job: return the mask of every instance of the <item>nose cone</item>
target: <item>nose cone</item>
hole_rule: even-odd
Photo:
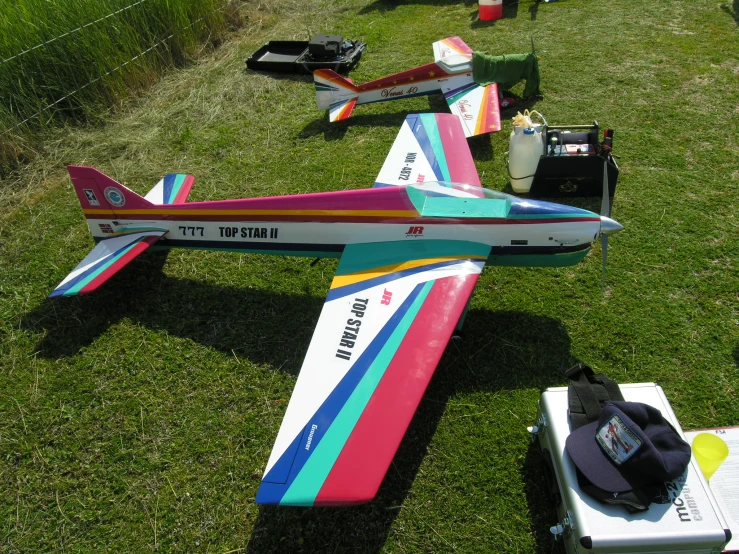
[[[605,216],[601,216],[601,234],[609,236],[618,232],[624,229],[624,227],[616,221],[610,218]]]

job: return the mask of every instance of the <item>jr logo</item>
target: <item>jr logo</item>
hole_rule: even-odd
[[[387,290],[388,289],[384,289],[383,295],[381,300],[381,304],[386,305],[390,305],[391,300],[392,296],[392,292]]]
[[[409,237],[413,237],[422,236],[423,234],[424,227],[420,226],[411,226],[407,232],[406,231],[406,236]]]

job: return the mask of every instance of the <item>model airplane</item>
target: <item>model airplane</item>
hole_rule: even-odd
[[[331,122],[347,119],[356,105],[439,93],[443,93],[452,112],[460,117],[466,137],[497,131],[501,129],[498,89],[496,82],[486,86],[479,86],[473,81],[472,64],[472,50],[458,37],[451,37],[433,43],[435,62],[360,85],[355,84],[331,70],[323,69],[314,72],[318,109],[328,109]]]
[[[167,175],[144,198],[94,169],[70,166],[68,170],[97,246],[49,296],[65,296],[92,292],[149,246],[226,250],[268,254],[340,258],[338,266],[257,493],[257,503],[310,506],[358,504],[373,499],[447,344],[455,328],[460,326],[478,277],[486,264],[518,266],[567,266],[581,261],[597,238],[623,229],[616,221],[582,209],[519,198],[482,188],[458,117],[448,114],[408,115],[372,188],[278,197],[184,203],[194,179],[184,175]]]

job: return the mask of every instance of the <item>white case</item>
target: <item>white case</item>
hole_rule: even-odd
[[[556,508],[560,523],[552,528],[552,532],[562,538],[568,554],[663,553],[720,553],[731,536],[726,523],[694,458],[683,476],[667,485],[671,501],[667,504],[652,503],[646,512],[631,514],[622,506],[608,505],[599,502],[579,489],[574,465],[565,450],[565,441],[570,432],[567,387],[548,388],[542,393],[539,403],[539,416],[536,426],[530,429],[537,436],[544,455],[551,455],[551,465],[561,498]],[[625,400],[645,403],[657,408],[684,439],[683,432],[661,387],[653,383],[619,385]]]

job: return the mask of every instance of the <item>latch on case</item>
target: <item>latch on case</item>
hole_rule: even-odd
[[[547,423],[544,413],[540,413],[539,417],[535,425],[527,428],[527,429],[532,436],[531,438],[533,443],[539,433],[544,431]]]
[[[568,510],[565,516],[560,523],[550,528],[550,532],[554,535],[555,539],[558,539],[573,532],[574,528],[574,520],[570,511]]]

